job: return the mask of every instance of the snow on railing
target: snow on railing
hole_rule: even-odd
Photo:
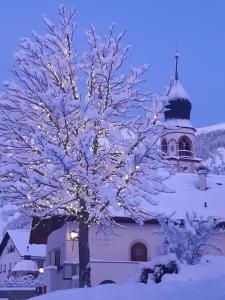
[[[31,287],[29,288],[34,287],[34,288],[45,285],[44,284],[42,275],[40,275],[36,278],[35,279],[32,275],[28,275],[26,276],[19,277],[11,276],[4,281],[0,281],[0,288],[11,287]]]

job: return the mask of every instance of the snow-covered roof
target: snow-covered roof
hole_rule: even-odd
[[[148,221],[155,223],[157,217],[162,216],[167,216],[176,219],[181,219],[185,218],[187,212],[191,213],[195,212],[200,216],[206,217],[211,216],[220,219],[222,223],[225,218],[225,176],[211,175],[207,176],[207,191],[200,191],[198,187],[199,179],[198,174],[184,173],[177,173],[164,181],[167,192],[162,192],[157,195],[152,196],[154,202],[156,202],[156,206],[146,201],[141,203],[141,208],[147,212],[152,218]],[[56,216],[54,221],[54,218],[43,220],[43,224],[39,221],[39,226],[34,229],[32,238],[33,242],[37,243],[40,241],[36,239],[36,231],[43,232],[43,243],[47,243],[47,236],[53,231],[58,229],[64,224],[65,220]],[[111,208],[112,217],[118,218],[117,222],[129,222],[129,216],[125,214],[118,206]],[[43,231],[45,227],[45,222],[53,223],[49,226],[47,226],[52,229],[49,231]],[[74,222],[74,219],[70,220]]]
[[[29,230],[21,229],[18,229],[14,230],[9,230],[7,231],[14,244],[21,256],[29,255],[33,257],[33,256],[40,257],[45,257],[46,255],[46,246],[41,244],[38,245],[34,244],[29,244],[29,240],[30,232]],[[26,248],[29,246],[29,249]]]
[[[168,99],[173,99],[177,98],[182,99],[190,99],[189,95],[188,94],[182,85],[179,80],[174,80],[171,84],[167,94]]]
[[[12,269],[13,272],[17,271],[21,271],[38,272],[38,267],[36,262],[32,260],[28,259],[24,259],[20,261],[16,263],[16,264]]]
[[[198,215],[207,216],[212,216],[225,219],[225,176],[213,175],[208,175],[206,180],[207,184],[207,191],[200,191],[198,187],[199,179],[198,174],[184,173],[177,173],[166,180],[165,179],[165,184],[175,192],[169,193],[161,193],[153,197],[158,203],[154,208],[148,204],[145,205],[145,207],[148,211],[152,211],[162,213],[169,215],[175,213],[174,216],[177,218],[182,218],[186,215],[186,211],[191,212],[195,211]]]
[[[200,216],[206,217],[210,216],[221,219],[222,222],[225,218],[225,176],[211,175],[207,175],[207,191],[199,191],[199,178],[198,174],[186,173],[177,173],[164,181],[168,192],[162,192],[157,195],[152,196],[152,198],[156,204],[156,206],[146,201],[140,205],[147,213],[156,218],[163,215],[177,219],[183,219],[188,211],[190,213],[195,212]],[[111,212],[114,217],[124,217],[123,211],[115,209]]]
[[[218,130],[225,130],[225,122],[223,123],[221,123],[205,127],[199,128],[197,130],[197,134],[204,134]]]
[[[190,121],[191,120],[185,119],[169,119],[167,120],[162,124],[166,126],[164,127],[167,127],[171,129],[174,127],[191,127],[191,128],[193,127]]]

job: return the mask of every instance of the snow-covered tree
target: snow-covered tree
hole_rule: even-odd
[[[216,130],[210,131],[205,133],[201,133],[196,136],[196,141],[195,145],[197,157],[202,158],[204,162],[204,163],[209,169],[210,173],[224,175],[225,173],[225,130],[223,129],[218,129]]]
[[[212,217],[200,217],[195,213],[190,214],[186,212],[186,216],[184,220],[179,220],[161,219],[160,222],[161,227],[160,232],[161,237],[162,235],[162,243],[159,248],[159,254],[164,255],[171,253],[174,253],[181,263],[194,264],[198,263],[202,255],[206,254],[209,248],[214,248],[219,251],[218,245],[217,247],[218,242],[215,238],[216,228],[216,220]]]
[[[0,96],[0,151],[1,155],[0,174],[1,201],[8,201],[23,208],[27,214],[44,218],[51,216],[74,216],[79,226],[79,273],[80,287],[90,286],[90,257],[88,243],[89,226],[94,223],[104,226],[111,226],[114,222],[111,211],[118,208],[141,224],[146,218],[147,213],[142,204],[144,200],[153,203],[151,196],[165,190],[159,170],[165,167],[157,143],[161,128],[156,122],[164,108],[159,98],[154,100],[151,93],[142,91],[139,87],[143,75],[148,67],[145,65],[139,68],[132,66],[126,76],[121,74],[121,68],[127,57],[129,47],[123,48],[121,43],[124,33],[115,36],[115,25],[110,30],[109,35],[102,38],[97,35],[92,25],[87,33],[88,51],[79,55],[74,48],[75,10],[66,11],[62,5],[58,11],[58,24],[54,25],[44,17],[47,33],[43,36],[33,33],[33,39],[23,38],[19,43],[21,50],[15,55],[16,65],[14,71],[15,79],[5,83],[5,88]],[[141,107],[142,115],[136,113]]]

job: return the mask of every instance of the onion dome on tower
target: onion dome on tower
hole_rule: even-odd
[[[182,85],[179,80],[178,69],[178,63],[179,55],[177,51],[175,57],[176,61],[175,74],[175,78],[171,81],[170,86],[167,92],[166,96],[168,103],[166,106],[167,110],[164,113],[165,117],[165,121],[173,124],[174,125],[191,127],[190,116],[192,106],[190,100],[188,93],[187,93]]]
[[[175,56],[176,62],[175,73],[175,77],[172,81],[168,90],[165,97],[166,103],[166,109],[164,113],[165,117],[165,123],[164,121],[165,130],[161,136],[161,149],[165,159],[169,160],[174,166],[177,172],[185,172],[194,173],[199,165],[201,160],[195,157],[194,149],[196,129],[192,127],[190,120],[190,115],[192,106],[190,101],[190,97],[183,87],[179,80],[178,71],[178,62],[179,56],[177,52]]]

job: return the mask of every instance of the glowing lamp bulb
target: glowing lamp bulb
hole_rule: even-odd
[[[70,234],[72,240],[74,240],[78,239],[79,234],[78,236],[78,232],[74,231],[71,231]]]

